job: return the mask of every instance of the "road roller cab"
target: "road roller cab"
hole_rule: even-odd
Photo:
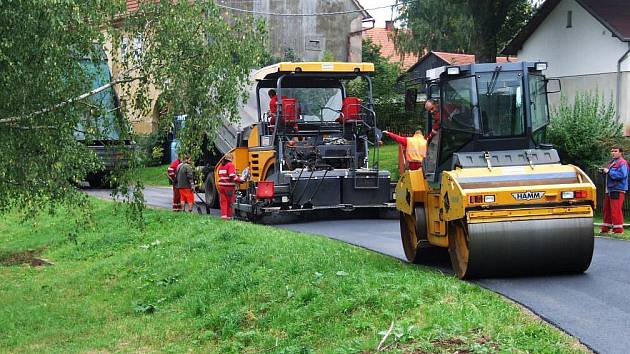
[[[542,73],[547,63],[518,62],[501,64],[476,64],[439,68],[427,71],[427,93],[440,107],[440,128],[430,143],[423,170],[406,172],[400,179],[396,189],[397,207],[400,212],[402,242],[407,258],[417,263],[435,247],[448,248],[454,270],[460,278],[523,275],[565,272],[584,272],[590,264],[593,250],[593,210],[595,206],[595,187],[586,174],[577,167],[561,164],[556,150],[545,144],[545,128],[549,121],[547,98],[549,82]]]

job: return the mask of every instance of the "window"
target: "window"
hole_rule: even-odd
[[[498,70],[492,73],[483,73],[478,76],[477,85],[479,104],[481,134],[485,137],[498,137],[521,136],[525,134],[525,123],[523,105],[523,96],[522,75],[518,72],[502,72]]]
[[[572,11],[568,11],[567,14],[567,19],[566,28],[572,28]]]
[[[547,125],[549,121],[548,112],[548,106],[546,92],[546,83],[544,77],[539,75],[530,75],[529,81],[530,93],[530,101],[532,125],[532,131],[534,132]]]
[[[475,132],[475,127],[472,110],[472,98],[474,83],[474,77],[467,77],[446,82],[443,87],[443,99],[441,107],[441,125],[443,129],[471,132]]]
[[[458,151],[472,139],[476,130],[473,112],[472,99],[475,82],[473,77],[467,77],[449,81],[444,84],[442,89],[443,97],[441,108],[441,130],[445,132],[441,136],[439,164],[441,165],[451,159],[453,153]]]

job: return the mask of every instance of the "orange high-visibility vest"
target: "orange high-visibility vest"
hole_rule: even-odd
[[[422,134],[416,134],[413,136],[407,138],[407,141],[405,157],[407,161],[411,161],[420,162],[425,158],[427,149],[427,142]]]

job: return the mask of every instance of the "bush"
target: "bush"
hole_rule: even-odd
[[[149,134],[141,135],[136,138],[136,141],[140,151],[140,156],[142,164],[146,166],[157,166],[163,163],[162,162],[164,157],[164,144],[166,140],[165,134],[159,131]]]
[[[622,143],[623,137],[623,125],[617,121],[614,107],[612,102],[604,103],[604,98],[596,93],[578,93],[573,104],[569,104],[566,97],[562,97],[560,106],[553,110],[550,124],[547,130],[548,141],[556,146],[563,163],[571,163],[585,169],[601,165],[609,158],[609,148],[613,145]]]

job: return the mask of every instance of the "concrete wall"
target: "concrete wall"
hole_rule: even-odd
[[[559,78],[562,83],[562,95],[568,97],[569,103],[573,101],[577,92],[596,91],[605,98],[607,103],[610,99],[617,110],[617,62],[630,47],[628,43],[620,41],[600,22],[574,0],[564,0],[553,10],[528,39],[518,53],[519,60],[532,61],[547,61],[550,67],[544,74],[549,78]],[[621,64],[622,78],[621,92],[618,112],[620,121],[624,122],[626,135],[630,135],[630,56]],[[549,98],[551,107],[557,107],[561,94],[551,94]],[[571,27],[567,27],[568,11],[571,11]]]
[[[306,61],[318,61],[322,59],[326,51],[331,52],[337,61],[361,61],[361,34],[350,35],[353,31],[360,31],[362,16],[360,12],[330,16],[288,16],[256,15],[265,19],[268,25],[270,49],[274,56],[283,57],[286,49],[289,48],[293,50],[299,60]],[[352,0],[257,0],[253,1],[229,0],[224,3],[232,7],[250,10],[261,13],[294,13],[298,14],[339,12],[358,9]]]

